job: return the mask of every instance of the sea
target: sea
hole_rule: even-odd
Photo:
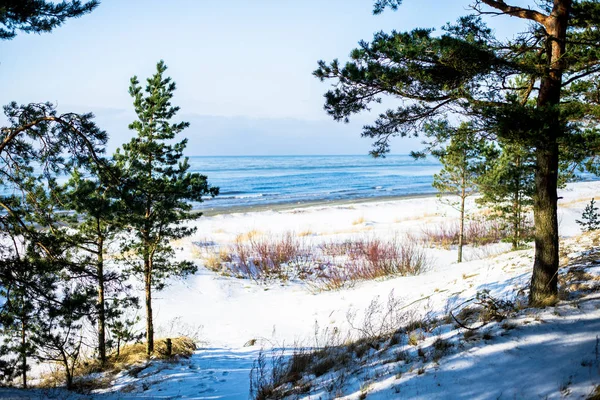
[[[220,194],[213,198],[207,197],[203,203],[194,204],[194,209],[205,210],[216,210],[274,205],[345,201],[364,199],[381,199],[404,196],[430,194],[435,192],[432,186],[433,176],[442,167],[436,159],[415,160],[410,155],[389,155],[384,158],[374,158],[368,155],[354,155],[316,156],[248,156],[190,157],[190,172],[197,172],[207,176],[210,185],[220,187]]]

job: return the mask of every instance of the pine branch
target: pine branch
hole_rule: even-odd
[[[545,26],[547,25],[549,17],[546,15],[537,11],[520,7],[508,5],[503,0],[477,0],[476,4],[473,8],[481,15],[505,15],[505,14],[537,22]],[[495,9],[500,10],[500,12],[490,12],[482,11],[479,5],[481,2]]]

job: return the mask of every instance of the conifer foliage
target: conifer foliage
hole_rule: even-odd
[[[64,207],[74,212],[70,215],[63,216],[64,222],[69,224],[71,230],[63,232],[66,238],[78,251],[73,261],[77,266],[78,278],[96,291],[97,297],[93,319],[97,324],[98,357],[104,365],[107,359],[107,335],[109,315],[119,311],[122,305],[135,306],[138,301],[129,294],[131,287],[126,282],[129,277],[120,267],[111,262],[117,238],[124,228],[123,204],[119,196],[119,173],[110,160],[102,159],[101,166],[91,162],[87,169],[90,175],[86,177],[80,170],[74,170],[69,181],[61,188],[60,199]]]
[[[92,11],[100,2],[96,0],[92,0],[84,3],[78,0],[55,2],[43,0],[3,0],[0,6],[0,39],[11,39],[15,37],[17,31],[22,31],[28,33],[35,33],[50,32],[53,28],[61,25],[67,19],[81,16]]]
[[[598,208],[595,204],[595,200],[592,198],[589,204],[587,204],[582,215],[581,220],[575,220],[581,227],[584,232],[592,231],[600,229],[600,215],[598,212]]]
[[[533,204],[534,184],[534,164],[533,155],[519,146],[508,143],[501,143],[497,156],[489,160],[489,166],[485,173],[481,175],[478,181],[478,185],[481,195],[477,202],[489,207],[493,212],[492,217],[499,219],[502,223],[502,227],[508,234],[506,239],[512,244],[512,249],[516,250],[526,242],[530,240],[532,235],[528,214]]]
[[[160,290],[164,287],[166,278],[170,276],[183,276],[195,272],[197,268],[191,261],[175,261],[174,251],[170,241],[191,235],[195,229],[181,225],[184,221],[201,216],[190,214],[191,201],[201,202],[204,196],[216,196],[219,188],[209,186],[206,175],[188,172],[190,166],[183,154],[187,141],[173,142],[177,135],[190,125],[186,122],[171,122],[180,108],[170,104],[176,87],[172,79],[164,76],[167,67],[161,60],[157,65],[155,74],[147,80],[147,85],[143,89],[137,77],[132,77],[129,92],[133,99],[137,119],[129,127],[137,132],[137,136],[115,153],[114,160],[123,177],[122,199],[126,209],[128,229],[134,233],[135,239],[124,245],[124,254],[132,254],[128,259],[133,273],[140,277],[144,284],[145,294],[147,354],[154,352],[154,329],[152,317],[152,294],[154,289]]]
[[[461,10],[470,5],[470,13],[447,25],[438,33],[429,28],[421,28],[406,32],[376,33],[371,42],[361,41],[358,48],[352,51],[348,63],[320,61],[314,75],[321,80],[334,80],[333,88],[325,94],[325,109],[335,120],[346,121],[354,114],[369,109],[370,105],[391,97],[397,99],[396,106],[380,114],[373,123],[364,127],[363,136],[373,139],[373,155],[383,155],[390,150],[389,142],[391,137],[419,135],[424,124],[451,114],[459,121],[467,120],[474,124],[477,132],[488,132],[491,140],[510,140],[532,153],[535,162],[533,204],[535,232],[535,253],[530,295],[532,305],[552,304],[557,301],[559,251],[557,207],[558,172],[561,155],[570,157],[581,149],[585,154],[578,159],[589,159],[594,153],[598,134],[594,129],[598,123],[598,79],[600,75],[600,2],[588,0],[550,0],[507,3],[494,0],[465,0],[464,4],[456,4]],[[522,19],[529,23],[527,28],[507,40],[496,37],[483,20],[488,15]],[[387,8],[398,9],[403,0],[376,0],[374,10],[377,14]]]
[[[458,196],[458,204],[450,203],[460,212],[459,223],[460,221],[457,262],[462,262],[463,246],[465,241],[464,232],[466,213],[466,199],[477,192],[478,188],[477,182],[482,172],[483,165],[490,150],[487,144],[473,133],[471,124],[465,123],[455,130],[445,121],[427,125],[424,130],[427,136],[449,141],[446,145],[432,150],[432,154],[442,162],[442,168],[440,172],[434,175],[433,185],[439,192],[441,196],[448,193]]]

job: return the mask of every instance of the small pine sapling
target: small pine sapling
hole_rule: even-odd
[[[425,134],[431,141],[430,148],[431,154],[437,158],[443,166],[440,172],[434,175],[433,187],[437,189],[440,197],[446,194],[451,194],[458,197],[458,201],[448,203],[459,211],[460,215],[459,219],[460,225],[458,244],[457,262],[462,262],[463,247],[465,240],[466,199],[476,193],[478,189],[478,178],[481,173],[482,167],[486,160],[486,155],[489,150],[489,145],[474,134],[474,127],[468,123],[463,123],[457,128],[451,126],[448,121],[442,120],[425,126]],[[440,142],[445,144],[440,146]]]
[[[595,200],[592,198],[589,204],[585,208],[582,214],[581,220],[575,220],[581,227],[582,231],[586,232],[600,229],[600,216],[598,212],[598,207],[595,206]]]

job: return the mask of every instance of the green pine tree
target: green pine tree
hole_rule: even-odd
[[[39,354],[39,345],[32,346],[40,332],[40,317],[50,305],[54,305],[52,316],[58,315],[57,306],[62,300],[60,288],[79,273],[73,269],[73,248],[65,239],[62,221],[64,214],[59,197],[56,176],[63,171],[98,160],[106,139],[106,133],[98,129],[92,119],[92,115],[65,114],[59,115],[51,104],[31,104],[20,107],[13,103],[4,108],[10,125],[1,129],[0,162],[2,169],[0,184],[13,189],[0,197],[0,206],[4,212],[0,214],[0,234],[2,238],[0,268],[1,295],[7,299],[21,292],[23,298],[1,303],[0,308],[2,330],[11,335],[18,331],[21,335],[21,346],[7,346],[21,360],[18,368],[25,385],[28,359]],[[14,307],[21,302],[24,307]],[[23,336],[27,345],[22,345]]]
[[[187,122],[171,122],[180,108],[170,105],[176,87],[170,78],[163,76],[167,66],[160,60],[155,74],[148,79],[144,90],[136,77],[132,77],[129,91],[134,100],[134,106],[138,119],[129,126],[138,134],[113,156],[124,179],[122,199],[126,207],[128,226],[135,235],[124,247],[125,254],[135,254],[130,260],[133,272],[144,282],[145,294],[147,354],[154,352],[154,333],[152,309],[152,294],[154,289],[161,290],[170,275],[181,276],[195,272],[197,268],[191,261],[175,261],[170,241],[191,235],[195,230],[182,224],[186,220],[197,218],[200,214],[191,215],[191,201],[201,202],[204,195],[218,195],[218,188],[209,186],[206,176],[188,172],[190,166],[183,154],[187,141],[173,142],[177,135],[189,126]]]
[[[113,263],[108,264],[105,260],[114,258],[114,244],[117,236],[124,231],[123,203],[119,199],[118,187],[120,182],[117,169],[107,160],[103,160],[101,167],[91,162],[88,168],[89,176],[85,176],[77,169],[71,174],[71,178],[62,189],[60,196],[63,207],[74,212],[71,216],[62,215],[69,223],[71,229],[64,232],[68,241],[80,251],[76,260],[79,276],[86,279],[97,290],[96,312],[98,347],[98,356],[103,365],[107,362],[107,334],[108,314],[113,311],[108,308],[120,308],[121,302],[135,307],[135,303],[129,294],[131,288],[126,283],[129,276],[123,269]],[[107,301],[109,295],[112,301]]]
[[[430,124],[425,127],[425,135],[446,141],[446,145],[432,150],[432,155],[439,159],[443,166],[440,172],[434,175],[433,186],[439,191],[439,195],[451,194],[458,197],[458,204],[452,203],[460,213],[459,220],[460,224],[459,233],[457,262],[462,262],[463,256],[463,248],[465,241],[465,220],[466,216],[465,207],[467,198],[476,193],[478,189],[478,178],[481,172],[482,165],[489,150],[486,143],[473,134],[472,127],[467,123],[463,123],[456,129],[451,127],[446,120],[434,124]]]
[[[581,227],[584,232],[592,231],[600,229],[600,215],[598,212],[598,207],[595,206],[595,200],[592,198],[589,204],[587,204],[582,214],[581,220],[575,220]]]
[[[26,260],[14,260],[13,269],[14,273],[18,278],[10,287],[0,289],[0,296],[6,301],[0,312],[0,334],[3,338],[3,343],[0,347],[0,355],[5,361],[2,375],[6,384],[20,376],[23,389],[28,387],[28,372],[30,368],[30,360],[36,356],[36,349],[32,342],[37,318],[36,311],[37,302],[34,294],[27,290],[27,285],[20,282],[35,280],[36,276],[30,272]]]
[[[391,98],[398,99],[393,108],[381,113],[374,123],[364,127],[363,136],[374,139],[373,155],[388,153],[390,139],[395,136],[420,135],[423,124],[454,113],[468,119],[476,126],[476,132],[489,132],[491,140],[512,140],[532,152],[535,162],[535,190],[533,197],[535,236],[535,257],[530,289],[530,303],[536,305],[552,304],[557,301],[558,287],[559,243],[557,209],[560,154],[570,157],[577,153],[577,160],[583,160],[595,155],[596,147],[589,145],[598,143],[598,79],[600,75],[600,32],[597,28],[600,3],[594,0],[560,0],[528,1],[511,4],[495,0],[479,0],[474,2],[471,13],[460,18],[456,23],[446,25],[440,34],[430,29],[416,29],[409,32],[376,33],[371,42],[362,41],[350,55],[350,61],[344,65],[336,60],[328,64],[321,60],[315,74],[320,80],[332,79],[334,88],[325,94],[327,112],[336,120],[347,121],[351,115],[368,109],[372,103]],[[483,20],[488,14],[521,19],[530,24],[511,39],[498,38]],[[374,12],[379,13],[388,7],[397,9],[403,0],[376,0]],[[525,85],[518,84],[518,78],[523,79]]]
[[[49,32],[54,28],[63,24],[66,19],[79,17],[90,12],[99,4],[99,0],[93,0],[83,3],[77,0],[71,1],[54,2],[42,0],[3,0],[0,6],[0,40],[11,39],[15,37],[17,31],[22,31],[28,33],[36,33]]]
[[[97,160],[106,142],[106,134],[95,126],[91,114],[58,113],[51,103],[33,103],[20,106],[13,102],[3,108],[9,124],[0,129],[0,187],[11,187],[10,195],[0,195],[0,239],[0,296],[3,300],[0,306],[0,329],[5,342],[1,349],[2,365],[7,366],[4,356],[12,357],[15,362],[13,374],[20,374],[26,387],[29,358],[41,356],[41,346],[47,343],[40,337],[50,332],[44,322],[55,321],[61,317],[75,318],[72,313],[73,309],[64,307],[68,301],[64,283],[75,275],[70,273],[69,247],[60,240],[52,240],[59,229],[56,197],[56,175],[78,165],[87,163],[90,158]],[[93,0],[83,3],[79,0],[56,2],[41,0],[4,0],[0,6],[0,40],[13,39],[18,32],[35,33],[49,32],[69,18],[79,17],[92,11],[100,2]]]
[[[82,328],[85,318],[93,313],[95,293],[88,286],[79,284],[75,282],[63,282],[52,295],[56,296],[52,302],[46,302],[37,310],[38,316],[38,325],[32,340],[36,346],[38,359],[43,362],[51,362],[62,366],[65,376],[66,386],[69,390],[73,388],[74,371],[81,362],[82,348],[84,344],[85,332]]]
[[[481,196],[478,202],[491,208],[494,212],[493,217],[502,220],[504,230],[508,232],[507,239],[511,242],[513,251],[517,249],[526,241],[530,240],[532,235],[528,223],[528,212],[533,204],[532,197],[535,189],[534,176],[534,162],[533,155],[518,145],[512,144],[500,145],[501,149],[499,156],[489,161],[491,166],[478,180]]]

